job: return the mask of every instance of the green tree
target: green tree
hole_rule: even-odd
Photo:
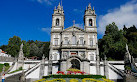
[[[33,44],[30,44],[30,55],[28,56],[37,56],[39,51],[39,49],[35,43],[31,43]]]
[[[30,47],[28,42],[27,44],[27,42],[23,40],[22,42],[24,46],[23,47],[23,52],[25,57],[29,57],[30,53]]]
[[[45,57],[49,58],[49,54],[50,48],[49,50],[50,42],[45,42],[44,44],[43,53],[45,56]]]
[[[13,36],[13,37],[9,39],[8,44],[8,46],[6,50],[7,53],[14,57],[17,56],[18,56],[19,51],[21,43],[21,38],[17,36]]]
[[[102,39],[99,39],[99,43],[100,55],[103,59],[105,54],[109,59],[110,56],[110,59],[121,60],[124,58],[125,50],[125,44],[127,43],[127,39],[125,38],[123,34],[124,32],[123,31],[118,29],[117,25],[113,22],[113,23],[106,26],[106,29],[105,34]]]

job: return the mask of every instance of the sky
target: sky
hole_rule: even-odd
[[[52,22],[52,16],[54,7],[58,5],[61,0],[0,0],[0,45],[7,45],[8,43],[9,38],[13,37],[15,34],[15,36],[19,36],[22,40],[27,40],[25,41],[32,40],[45,41],[50,41],[50,33]],[[113,22],[115,22],[119,28],[120,29],[124,28],[123,27],[123,25],[127,25],[125,26],[129,27],[133,25],[137,26],[137,0],[62,0],[62,3],[65,15],[65,28],[67,28],[73,25],[73,20],[75,20],[75,26],[77,26],[81,28],[84,28],[84,22],[83,20],[84,12],[89,3],[91,3],[91,6],[95,8],[95,12],[97,16],[97,22],[98,36],[98,40],[100,37],[101,39],[104,34],[105,30],[105,26]]]

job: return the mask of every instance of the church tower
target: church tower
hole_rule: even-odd
[[[57,5],[57,10],[55,6],[54,12],[52,16],[52,31],[62,31],[64,28],[64,22],[65,18],[64,17],[64,12],[63,7],[64,6],[60,5],[60,2],[58,6]]]
[[[86,7],[84,18],[84,23],[85,31],[90,32],[88,31],[92,32],[90,31],[94,32],[97,32],[96,23],[96,16],[94,8],[94,6],[92,10],[91,5],[90,3],[88,6],[88,8]]]
[[[60,46],[62,41],[61,37],[62,39],[61,33],[64,29],[64,20],[65,20],[63,7],[62,4],[61,6],[59,2],[59,6],[58,4],[57,9],[55,6],[54,13],[52,15],[52,23],[51,34],[50,49],[50,53],[49,57],[51,57],[48,59],[53,60],[59,60],[60,58],[60,51],[58,49]]]

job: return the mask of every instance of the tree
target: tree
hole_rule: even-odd
[[[29,57],[30,53],[30,47],[28,42],[27,44],[27,42],[23,40],[22,42],[24,46],[23,47],[23,52],[25,57]]]
[[[127,42],[127,40],[124,36],[123,34],[123,30],[119,30],[116,24],[113,22],[113,23],[106,26],[106,29],[105,34],[102,39],[99,39],[99,43],[100,55],[103,59],[105,54],[109,59],[110,56],[110,59],[121,60],[124,58],[125,50],[125,46]]]
[[[32,43],[30,46],[30,55],[28,56],[37,56],[38,54],[38,49],[40,48],[37,47],[35,43]]]
[[[13,36],[13,37],[9,39],[8,44],[8,46],[6,50],[7,53],[14,57],[17,56],[18,56],[19,51],[21,43],[21,38],[17,36]]]
[[[45,57],[49,58],[49,54],[50,48],[49,50],[50,42],[45,42],[44,44],[43,53],[45,56]]]

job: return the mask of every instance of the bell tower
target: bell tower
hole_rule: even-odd
[[[84,18],[84,25],[85,31],[89,32],[87,31],[93,32],[93,31],[97,32],[96,23],[96,16],[94,8],[94,6],[92,10],[91,5],[90,3],[88,6],[88,8],[86,7]]]
[[[51,29],[52,32],[59,31],[59,32],[63,30],[64,28],[64,20],[65,20],[63,7],[62,4],[61,6],[59,2],[59,6],[58,4],[57,9],[55,6],[54,12],[52,16],[52,31]]]

